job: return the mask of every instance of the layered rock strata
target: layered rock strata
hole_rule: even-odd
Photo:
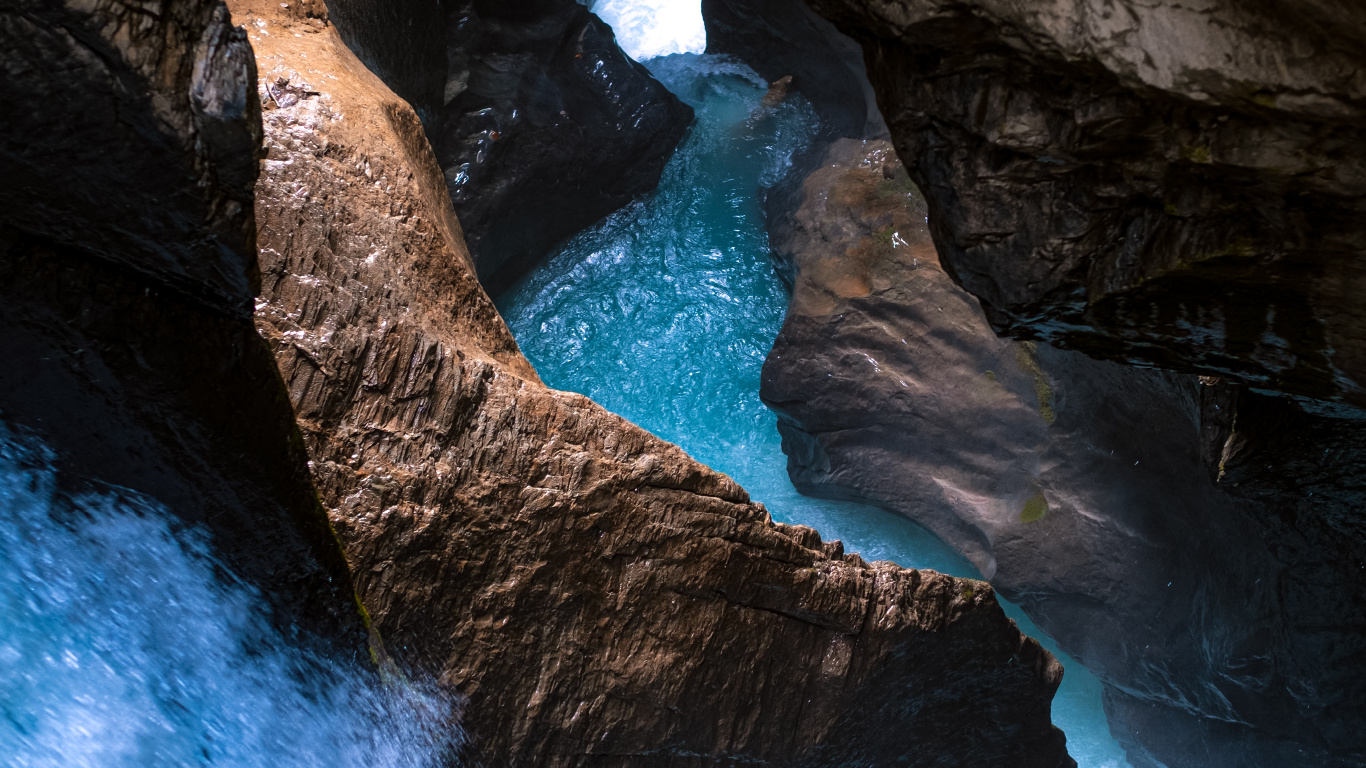
[[[261,133],[253,53],[221,3],[210,0],[171,0],[149,14],[141,3],[6,0],[0,4],[0,135],[0,318],[0,420],[40,439],[55,453],[64,492],[78,493],[95,484],[155,498],[184,526],[208,532],[214,552],[231,571],[262,592],[277,628],[302,643],[321,642],[345,657],[365,657],[366,636],[342,554],[310,481],[304,449],[272,355],[253,330],[251,308],[258,281],[252,208]]]
[[[257,325],[273,345],[308,445],[315,477],[357,575],[359,592],[393,649],[414,666],[429,669],[470,697],[463,724],[473,743],[472,763],[487,765],[708,765],[743,762],[790,765],[1071,765],[1047,709],[1062,670],[1005,618],[986,584],[865,562],[806,528],[777,525],[733,482],[581,396],[549,390],[538,381],[478,283],[435,162],[415,114],[352,56],[332,30],[274,2],[239,0],[232,7],[255,33],[268,154],[256,197],[264,280]]]
[[[1223,376],[1230,381],[1314,398],[1366,404],[1366,327],[1356,298],[1366,284],[1362,219],[1366,209],[1366,5],[1312,0],[1199,2],[956,0],[813,0],[811,5],[863,43],[873,83],[902,158],[929,200],[932,232],[948,273],[977,297],[996,330],[1111,359]]]
[[[496,296],[539,262],[555,244],[657,186],[663,168],[691,121],[693,112],[617,46],[612,29],[575,0],[463,0],[448,12],[449,73],[444,96],[444,128],[434,143],[479,276],[490,293]]]
[[[771,245],[794,283],[790,309],[764,369],[761,395],[778,412],[792,479],[804,493],[869,502],[919,521],[960,552],[1104,681],[1113,730],[1137,765],[1268,766],[1303,760],[1325,765],[1355,765],[1362,759],[1360,681],[1363,643],[1355,630],[1366,616],[1350,585],[1361,583],[1362,553],[1359,422],[1304,413],[1291,403],[1246,392],[1234,385],[1100,361],[1047,345],[998,339],[977,301],[943,272],[926,223],[928,208],[888,142],[838,142],[804,183],[801,207],[774,228]]]

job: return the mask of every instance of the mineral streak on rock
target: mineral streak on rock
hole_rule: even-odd
[[[1223,376],[1232,382],[1317,398],[1366,404],[1366,328],[1357,298],[1366,286],[1366,235],[1360,225],[1366,204],[1366,4],[1318,1],[1030,0],[813,0],[812,6],[863,43],[872,81],[902,158],[929,200],[931,229],[948,272],[980,300],[995,329],[1010,336],[1042,340],[1101,358]]]
[[[761,394],[779,415],[792,480],[805,493],[872,503],[920,522],[958,550],[1104,681],[1113,730],[1136,765],[1279,766],[1298,758],[1325,765],[1356,765],[1366,750],[1360,737],[1363,642],[1357,631],[1366,615],[1358,595],[1364,557],[1361,422],[1333,411],[1316,413],[1221,382],[1103,362],[1049,345],[998,339],[976,301],[942,271],[925,222],[928,207],[886,142],[837,141],[803,185],[800,208],[775,222],[771,238],[775,259],[794,287],[787,318],[764,367]]]
[[[223,4],[212,0],[167,0],[149,11],[146,2],[3,0],[0,14],[0,204],[0,418],[35,435],[56,453],[64,493],[109,486],[151,496],[176,517],[180,526],[208,532],[214,553],[231,571],[262,592],[274,623],[289,637],[329,644],[342,655],[365,657],[365,634],[342,553],[311,483],[304,452],[274,359],[253,328],[250,312],[258,281],[252,208],[261,134],[253,53]]]
[[[393,649],[409,663],[434,671],[469,697],[464,724],[480,765],[608,766],[758,764],[794,766],[877,765],[1072,765],[1047,715],[1061,666],[1004,617],[988,585],[863,560],[806,528],[778,525],[731,480],[580,396],[542,386],[476,281],[436,165],[413,112],[359,64],[320,17],[261,0],[233,3],[257,50],[268,152],[256,197],[264,282],[257,325],[274,347],[309,448],[315,478],[356,573],[362,598]]]

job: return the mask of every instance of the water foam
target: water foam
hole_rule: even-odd
[[[17,768],[169,768],[173,766],[403,768],[440,765],[459,744],[453,702],[432,689],[380,683],[378,677],[291,647],[262,617],[260,596],[214,561],[204,536],[193,530],[176,530],[157,503],[117,489],[71,497],[58,492],[50,458],[41,446],[0,430],[0,669],[0,763]]]
[[[672,54],[704,52],[706,45],[706,34],[699,0],[600,0],[591,4],[592,11],[614,28],[619,46],[630,56],[639,61]]]

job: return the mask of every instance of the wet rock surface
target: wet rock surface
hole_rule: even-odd
[[[1290,401],[1255,394],[1225,382],[1104,362],[1045,344],[998,339],[978,303],[943,272],[926,223],[928,207],[887,142],[836,142],[804,184],[800,207],[773,227],[774,256],[794,286],[788,317],[765,365],[761,395],[778,412],[792,480],[805,493],[872,503],[916,520],[967,557],[1000,589],[1103,680],[1112,728],[1136,765],[1271,766],[1298,759],[1325,765],[1359,765],[1364,751],[1356,726],[1366,717],[1359,702],[1362,553],[1359,422],[1345,408],[1308,412]]]
[[[0,416],[7,426],[35,435],[54,452],[65,494],[112,488],[156,498],[183,526],[207,532],[215,555],[237,575],[262,592],[284,636],[329,645],[342,656],[366,658],[366,639],[344,559],[311,483],[304,450],[274,360],[253,329],[250,313],[257,280],[252,203],[261,133],[252,51],[221,3],[190,0],[163,3],[154,15],[135,2],[53,3],[12,1],[0,4],[0,131],[7,139],[0,147],[0,351]]]
[[[416,115],[342,46],[335,32],[275,3],[243,0],[232,7],[255,33],[268,153],[256,198],[264,281],[257,326],[273,346],[313,460],[314,475],[358,578],[358,590],[392,649],[411,665],[432,670],[469,697],[463,723],[472,741],[471,765],[710,765],[739,762],[790,765],[1069,765],[1061,734],[1048,723],[1048,705],[1062,669],[1005,618],[986,584],[866,562],[804,528],[778,525],[733,482],[581,396],[541,386],[482,290]]]
[[[866,74],[858,44],[838,31],[826,20],[802,4],[778,0],[703,0],[702,9],[707,35],[707,53],[735,55],[771,83],[785,76],[792,78],[792,89],[809,99],[820,118],[822,137],[830,141],[842,137],[859,138],[886,133]]]
[[[1359,307],[1366,236],[1360,225],[1366,198],[1366,80],[1363,75],[1366,5],[1303,0],[1199,3],[982,0],[956,1],[813,0],[812,6],[862,43],[881,106],[911,176],[929,198],[932,230],[947,271],[980,300],[994,328],[1010,336],[1042,340],[1103,358],[1219,376],[1261,388],[1362,405],[1366,402],[1366,328]]]
[[[692,120],[692,111],[617,47],[611,28],[574,0],[464,0],[450,8],[447,18],[448,77],[444,93],[443,129],[433,142],[481,281],[494,296],[530,270],[560,241],[654,188],[668,159]]]

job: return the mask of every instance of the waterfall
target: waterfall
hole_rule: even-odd
[[[62,489],[52,456],[36,441],[0,429],[0,643],[0,763],[18,768],[170,768],[174,766],[404,768],[442,765],[459,743],[452,701],[431,687],[380,682],[378,675],[296,648],[264,619],[262,597],[214,559],[209,541],[199,530],[179,528],[157,502],[114,487],[73,494]]]
[[[706,46],[706,34],[701,11],[700,0],[595,0],[588,4],[591,10],[614,28],[619,46],[632,58],[641,61],[660,56],[682,53],[702,53]]]

